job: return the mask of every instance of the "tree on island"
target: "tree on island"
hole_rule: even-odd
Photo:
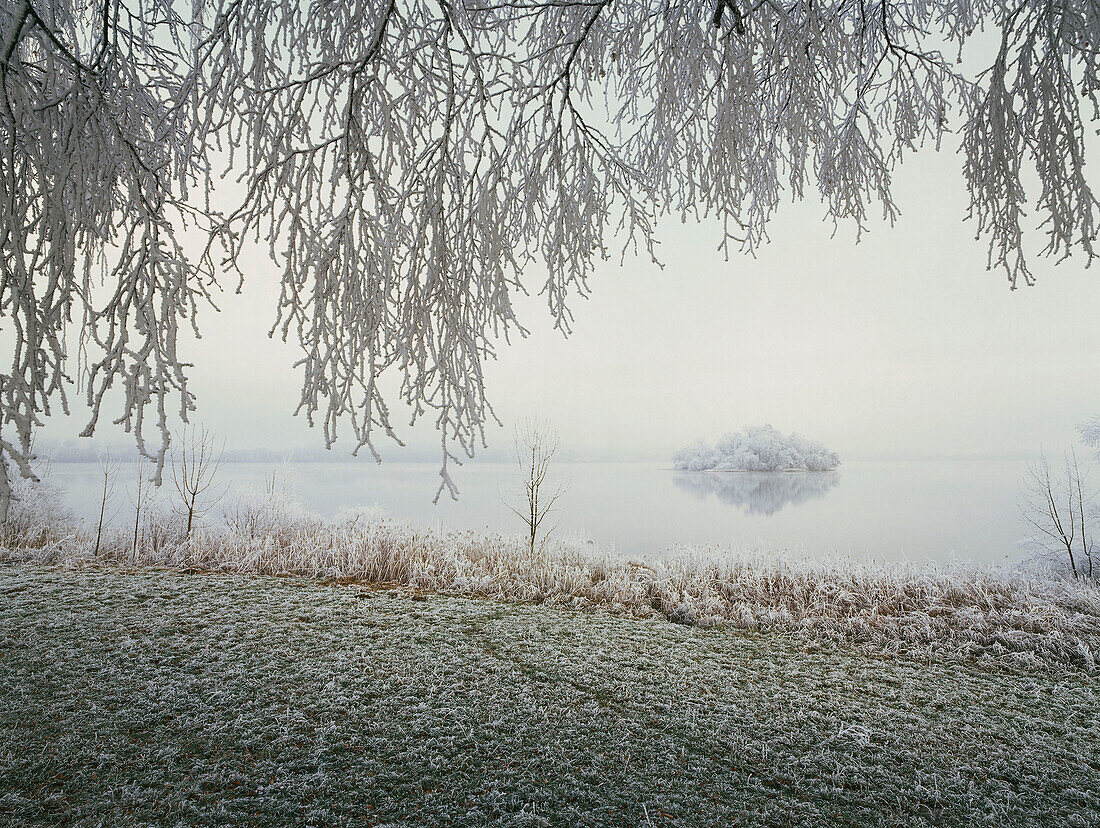
[[[1093,415],[1091,418],[1078,426],[1078,430],[1082,441],[1085,445],[1098,450],[1098,456],[1100,456],[1100,415]]]
[[[804,471],[819,472],[836,470],[840,463],[839,456],[818,443],[806,439],[797,434],[784,435],[768,424],[725,435],[712,447],[701,441],[677,451],[672,458],[676,470],[687,471],[773,472],[780,471]]]
[[[974,229],[1013,287],[1033,282],[1022,243],[1025,228],[1041,226],[1047,255],[1095,257],[1097,201],[1085,175],[1085,119],[1098,111],[1100,10],[1094,0],[987,0],[653,1],[291,0],[91,0],[5,0],[0,14],[0,314],[16,340],[11,366],[0,377],[0,515],[9,501],[9,465],[32,477],[33,429],[57,408],[67,411],[74,381],[90,407],[89,435],[118,394],[122,407],[110,413],[161,471],[174,420],[196,409],[179,336],[238,271],[251,239],[267,246],[282,275],[273,333],[301,343],[302,411],[332,445],[345,421],[355,449],[375,450],[378,431],[396,440],[382,379],[393,375],[413,418],[433,417],[442,441],[441,491],[455,492],[447,461],[473,454],[494,414],[483,385],[483,365],[503,339],[526,332],[513,312],[512,296],[533,287],[545,296],[555,328],[569,332],[571,299],[587,293],[595,262],[638,252],[656,260],[654,229],[659,216],[718,219],[723,252],[756,250],[782,197],[817,190],[831,219],[863,230],[872,213],[895,219],[890,172],[905,155],[958,131]],[[991,63],[965,73],[954,58],[983,30],[995,48]],[[225,170],[241,183],[238,202],[218,210],[215,184]],[[207,242],[194,252],[186,245],[183,228],[197,228]],[[1022,184],[1031,175],[1038,181],[1029,202]],[[531,265],[545,281],[530,285]]]

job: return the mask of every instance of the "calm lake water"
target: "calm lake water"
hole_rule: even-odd
[[[559,534],[584,537],[638,559],[658,558],[674,545],[731,546],[824,555],[838,552],[864,559],[930,561],[973,560],[991,563],[1013,561],[1023,556],[1016,542],[1025,533],[1018,507],[1020,484],[1027,470],[1025,461],[917,461],[909,462],[845,462],[838,472],[819,474],[737,474],[676,472],[663,463],[560,463],[555,470],[558,480],[568,485],[552,518]],[[349,509],[378,505],[387,516],[423,527],[518,532],[522,527],[501,498],[517,503],[519,479],[511,464],[470,463],[455,471],[461,500],[431,503],[438,480],[436,464],[304,463],[288,467],[297,501],[326,517],[338,517]],[[99,470],[95,464],[53,464],[51,479],[65,490],[70,507],[91,520],[98,511]],[[218,474],[229,496],[245,487],[261,488],[274,469],[284,476],[284,466],[259,463],[224,463]],[[128,511],[132,469],[122,466],[114,502],[123,511]],[[168,475],[163,495],[173,493]]]

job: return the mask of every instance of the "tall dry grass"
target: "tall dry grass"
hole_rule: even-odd
[[[506,600],[597,608],[642,618],[655,617],[701,626],[727,626],[795,635],[811,646],[830,641],[861,644],[888,655],[998,663],[1027,668],[1067,667],[1094,672],[1100,663],[1100,590],[1049,571],[1007,572],[974,566],[869,565],[848,561],[785,560],[724,550],[679,550],[657,563],[645,564],[596,551],[588,544],[558,540],[532,550],[522,538],[478,533],[420,531],[370,514],[329,522],[297,506],[277,487],[237,497],[223,509],[222,517],[186,533],[183,520],[164,509],[150,509],[142,521],[136,546],[132,529],[112,529],[103,535],[96,555],[94,534],[66,512],[59,494],[47,485],[21,486],[9,522],[0,529],[0,560],[75,566],[98,565],[147,566],[301,576]]]

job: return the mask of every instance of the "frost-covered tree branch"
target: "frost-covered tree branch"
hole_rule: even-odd
[[[67,389],[77,373],[93,415],[84,433],[94,430],[107,390],[121,385],[123,402],[115,420],[136,434],[141,451],[156,460],[159,480],[173,409],[184,415],[195,406],[177,347],[179,329],[209,297],[215,280],[209,262],[185,257],[176,236],[190,219],[204,217],[187,199],[193,185],[200,195],[209,182],[203,146],[204,125],[179,108],[188,23],[167,3],[131,8],[117,1],[95,6],[20,0],[0,4],[0,316],[15,336],[10,372],[0,374],[0,513],[7,513],[9,461],[32,478],[32,430],[57,406],[68,411]],[[68,334],[76,320],[79,354],[70,356]],[[149,413],[154,417],[155,441],[145,443]]]
[[[511,306],[516,292],[537,291],[546,299],[555,326],[568,333],[572,298],[586,293],[595,262],[636,252],[655,257],[654,223],[662,215],[719,220],[723,251],[754,251],[782,197],[819,193],[832,220],[865,229],[872,216],[896,217],[891,172],[904,155],[923,145],[960,140],[976,229],[1013,285],[1033,282],[1022,240],[1029,226],[1045,230],[1047,255],[1094,257],[1097,201],[1084,173],[1086,120],[1097,118],[1098,0],[794,0],[509,0],[92,0],[0,0],[0,314],[17,342],[10,372],[0,376],[0,454],[29,476],[32,430],[56,407],[67,410],[66,388],[77,381],[93,411],[88,434],[119,387],[123,406],[108,415],[135,433],[142,451],[162,467],[172,419],[193,410],[179,335],[211,299],[219,272],[239,270],[257,240],[280,266],[282,288],[272,332],[301,344],[302,411],[333,443],[340,423],[350,426],[355,446],[375,453],[378,432],[396,438],[386,377],[393,377],[412,419],[432,418],[444,443],[441,491],[455,492],[447,461],[473,454],[494,414],[485,393],[482,368],[501,342],[524,331]],[[965,76],[953,56],[981,29],[999,39],[993,64]],[[223,214],[209,207],[222,168],[237,179],[245,195]],[[184,253],[181,230],[192,222],[209,235],[202,255]],[[80,341],[76,354],[66,352],[74,325]]]

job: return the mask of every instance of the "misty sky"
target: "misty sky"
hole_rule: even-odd
[[[856,247],[853,227],[841,226],[834,239],[822,205],[813,200],[783,207],[771,226],[772,243],[753,258],[722,260],[717,227],[666,221],[660,231],[663,271],[641,258],[603,263],[591,281],[592,298],[574,302],[576,332],[567,340],[552,329],[542,298],[520,299],[517,309],[531,336],[502,349],[499,361],[488,367],[489,394],[505,427],[487,433],[492,450],[508,449],[512,422],[532,413],[549,419],[561,434],[563,450],[572,456],[663,459],[681,444],[761,422],[802,433],[853,459],[955,456],[1032,456],[1040,447],[1058,453],[1075,439],[1075,425],[1100,409],[1095,383],[1100,373],[1100,346],[1093,330],[1100,284],[1081,259],[1055,265],[1032,256],[1039,285],[1010,292],[1004,274],[985,270],[986,245],[974,240],[974,225],[964,222],[967,200],[959,155],[927,151],[909,160],[896,176],[895,196],[903,215],[893,230],[877,223]],[[243,295],[221,296],[222,313],[206,312],[200,320],[205,339],[187,348],[200,409],[196,418],[224,436],[230,448],[320,446],[322,434],[292,415],[300,393],[295,348],[267,340],[277,295],[276,268],[259,257],[249,264]],[[424,452],[439,442],[429,422],[411,432],[398,403],[393,421],[411,446]],[[43,433],[49,442],[76,435],[85,420],[79,405],[67,422],[56,416]],[[126,438],[104,418],[98,437],[116,442]],[[398,460],[409,455],[381,439],[383,458]],[[527,285],[540,286],[543,276],[533,271]],[[1033,252],[1043,240],[1037,232],[1030,237]]]

